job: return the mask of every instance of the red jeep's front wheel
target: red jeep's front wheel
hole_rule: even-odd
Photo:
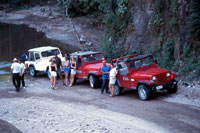
[[[98,85],[98,81],[97,77],[93,76],[95,75],[90,75],[89,78],[90,87],[92,88],[96,88]]]
[[[140,99],[144,101],[150,99],[151,95],[152,95],[152,91],[146,86],[142,84],[143,85],[139,85],[138,90],[138,95]]]

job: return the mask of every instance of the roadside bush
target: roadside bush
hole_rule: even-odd
[[[170,38],[166,39],[168,40],[163,44],[162,53],[161,51],[161,56],[159,55],[157,55],[158,63],[159,66],[163,68],[172,69],[172,66],[173,68],[175,62],[174,55],[174,45],[175,45],[173,40]]]

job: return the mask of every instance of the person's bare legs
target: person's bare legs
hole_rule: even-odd
[[[54,77],[53,76],[54,81],[53,82],[54,85],[53,88],[56,89],[56,79],[58,78]]]
[[[52,75],[50,82],[51,82],[51,86],[53,89],[54,84],[54,80]]]
[[[111,93],[110,96],[112,96],[113,98],[114,94],[114,84],[111,84],[109,85]]]
[[[111,87],[112,88],[111,91],[111,95],[114,96],[114,84],[112,84]]]
[[[68,73],[65,73],[65,82],[64,82],[66,86],[68,83]]]
[[[70,86],[69,84],[70,88],[73,84],[74,82],[74,79],[75,75],[73,73],[71,76]]]
[[[59,74],[60,80],[63,80],[63,77],[61,73]]]
[[[109,84],[109,87],[111,93],[112,91],[111,84]]]

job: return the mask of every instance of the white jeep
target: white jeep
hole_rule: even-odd
[[[49,75],[50,77],[48,69],[49,71],[50,59],[54,57],[55,57],[56,53],[61,59],[62,63],[64,62],[64,59],[59,48],[58,47],[44,46],[46,47],[41,47],[30,49],[28,51],[27,56],[28,58],[26,62],[25,60],[26,67],[28,67],[30,75],[34,77],[37,75],[37,72],[46,72],[48,75],[49,78]]]

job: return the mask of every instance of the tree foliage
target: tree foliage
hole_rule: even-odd
[[[191,0],[190,4],[190,8],[189,13],[190,11],[189,20],[188,26],[191,28],[189,28],[190,30],[190,35],[193,39],[193,40],[198,42],[200,46],[200,0]]]

